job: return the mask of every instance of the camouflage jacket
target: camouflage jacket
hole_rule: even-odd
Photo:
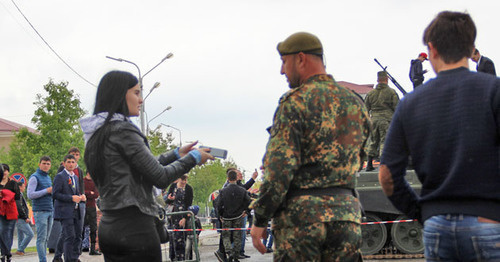
[[[287,193],[291,190],[334,187],[354,188],[356,184],[355,174],[360,165],[359,156],[362,145],[368,137],[370,123],[366,108],[361,100],[351,91],[338,85],[331,75],[317,75],[310,78],[297,88],[292,89],[283,95],[274,116],[273,125],[270,129],[270,137],[264,158],[265,177],[261,186],[259,197],[252,205],[255,211],[255,226],[267,226],[268,219],[273,218],[273,226],[277,228],[318,222],[339,221],[347,221],[360,222],[360,212],[358,199],[350,195],[325,196],[316,196],[306,195],[287,198]]]
[[[371,90],[367,95],[365,99],[365,103],[368,110],[370,114],[373,119],[386,119],[390,121],[394,113],[399,100],[398,94],[385,83],[379,83],[374,90]]]

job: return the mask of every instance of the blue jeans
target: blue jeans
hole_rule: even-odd
[[[425,256],[428,261],[500,261],[500,248],[497,246],[500,242],[500,223],[479,222],[477,216],[459,215],[449,215],[442,215],[434,216],[425,221],[424,226],[424,234]]]
[[[50,233],[53,221],[53,211],[34,211],[34,216],[37,234],[37,238],[36,245],[37,250],[39,259],[39,262],[46,262],[47,242],[49,233]]]
[[[1,255],[4,256],[11,257],[11,249],[13,240],[13,236],[15,227],[15,224],[17,220],[7,220],[4,216],[0,216],[0,243]]]
[[[25,249],[34,236],[34,233],[30,225],[23,219],[18,219],[17,221],[18,239],[18,246],[17,251],[22,252],[24,252]]]

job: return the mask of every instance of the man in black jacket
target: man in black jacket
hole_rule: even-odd
[[[243,219],[246,215],[246,211],[250,202],[250,197],[245,189],[237,185],[237,172],[234,170],[230,170],[227,175],[229,183],[226,187],[221,190],[217,206],[217,210],[222,222],[222,228],[241,228],[242,226]],[[228,261],[239,261],[241,246],[241,234],[239,231],[225,230],[222,233],[222,237],[226,254],[229,258]],[[234,245],[231,249],[231,235],[233,235],[233,241]]]
[[[481,55],[478,49],[475,49],[472,56],[471,55],[471,60],[472,60],[477,63],[476,70],[478,72],[482,72],[494,75],[496,76],[496,72],[494,64],[492,60],[487,57]]]

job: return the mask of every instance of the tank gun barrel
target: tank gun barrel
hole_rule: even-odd
[[[387,70],[387,65],[386,67],[382,66],[380,62],[375,58],[374,57],[374,61],[387,73],[388,77],[395,86],[400,90],[403,95],[406,95],[407,92],[406,91],[396,80]]]

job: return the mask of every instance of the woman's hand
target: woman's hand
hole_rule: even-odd
[[[179,153],[180,157],[184,157],[187,154],[192,150],[194,149],[193,147],[199,142],[197,141],[191,143],[186,145],[179,148]]]
[[[175,196],[173,194],[169,194],[167,198],[170,200],[175,200]]]
[[[202,157],[200,162],[199,165],[203,165],[207,160],[214,160],[214,158],[210,153],[209,154],[210,150],[209,148],[198,148],[200,149],[195,149],[198,150],[200,152]]]

